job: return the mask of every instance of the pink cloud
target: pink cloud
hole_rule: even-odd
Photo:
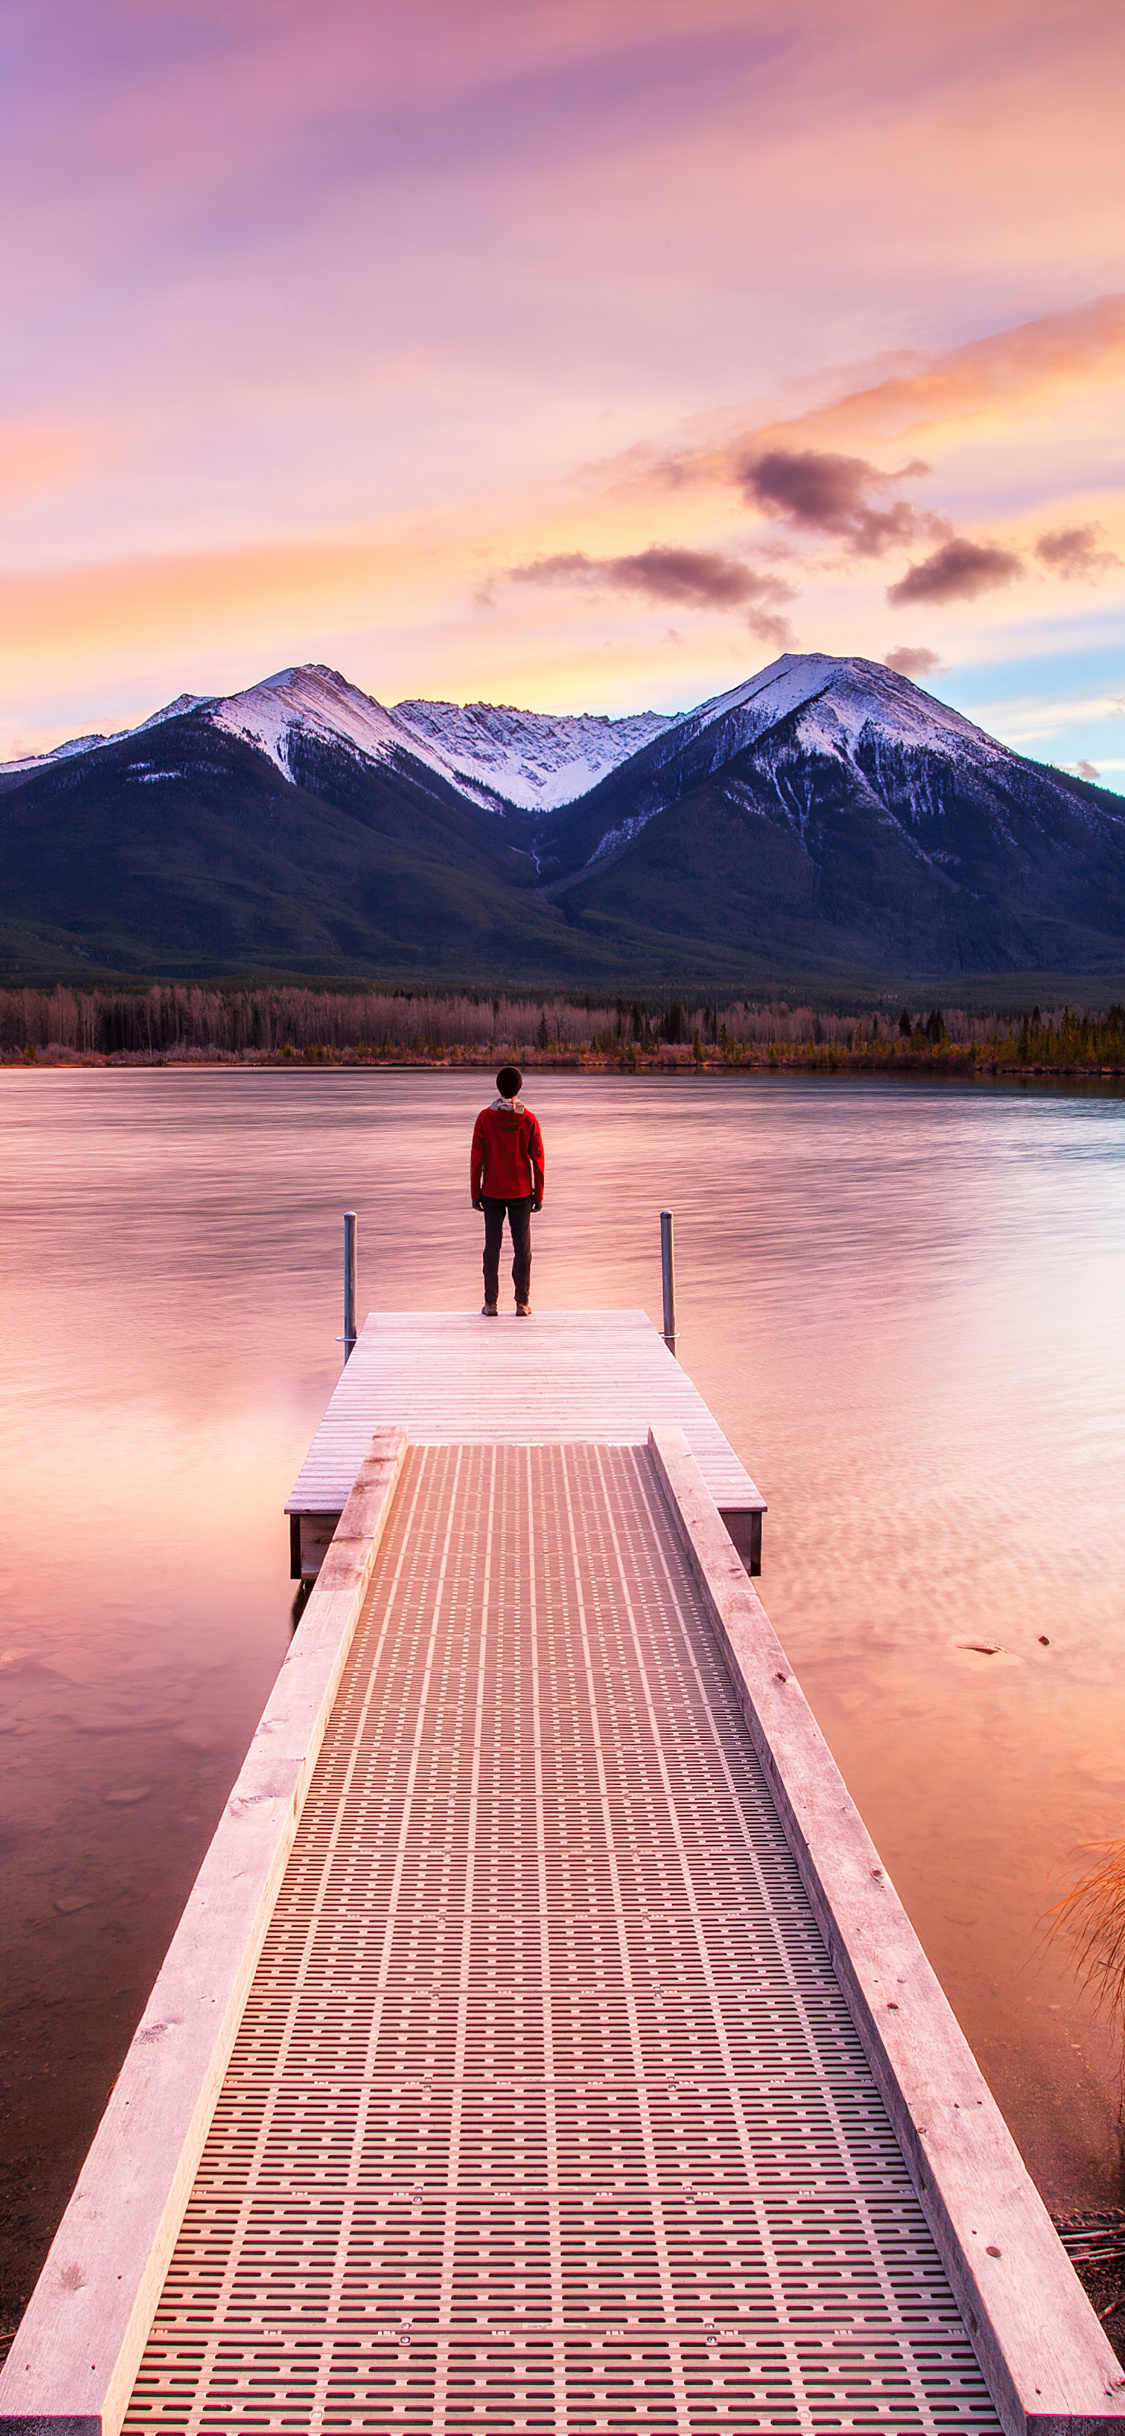
[[[885,653],[885,665],[893,671],[912,679],[923,677],[941,665],[939,655],[928,647],[916,646],[901,646]]]
[[[1118,555],[1100,545],[1104,538],[1100,528],[1093,523],[1084,526],[1061,528],[1044,533],[1034,544],[1035,556],[1048,572],[1069,580],[1095,582],[1122,562]]]

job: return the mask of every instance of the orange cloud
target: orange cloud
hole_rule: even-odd
[[[1009,412],[1056,389],[1118,381],[1125,375],[1125,295],[1111,295],[1069,313],[1030,322],[929,358],[913,370],[847,389],[829,402],[760,424],[733,440],[650,458],[643,475],[677,484],[686,480],[746,485],[746,467],[775,457],[795,457],[799,441],[808,457],[829,441],[919,441],[1002,406]],[[854,459],[827,459],[861,486],[886,483],[895,477]],[[914,476],[928,469],[915,463],[902,471]],[[854,512],[859,492],[847,505]]]

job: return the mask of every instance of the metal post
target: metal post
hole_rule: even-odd
[[[677,1350],[673,1224],[673,1212],[665,1208],[660,1214],[663,1302],[663,1340],[674,1356]]]
[[[348,1360],[356,1342],[356,1213],[348,1210],[344,1215],[344,1362]]]

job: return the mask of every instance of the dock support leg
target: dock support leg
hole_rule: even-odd
[[[753,1577],[761,1574],[763,1514],[760,1510],[721,1510],[723,1524],[747,1573]]]
[[[316,1579],[340,1519],[339,1512],[292,1514],[290,1523],[291,1578],[310,1582]]]
[[[344,1362],[348,1360],[356,1342],[356,1236],[357,1218],[355,1212],[349,1211],[344,1213]]]
[[[664,1208],[660,1216],[663,1304],[663,1342],[674,1356],[677,1351],[673,1223],[673,1211]]]

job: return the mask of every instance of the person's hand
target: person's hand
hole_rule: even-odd
[[[479,1199],[474,1199],[472,1202],[472,1207],[474,1211],[481,1212],[483,1205]]]
[[[532,1199],[532,1213],[537,1214],[541,1212],[543,1207],[543,1203],[542,1199]]]

